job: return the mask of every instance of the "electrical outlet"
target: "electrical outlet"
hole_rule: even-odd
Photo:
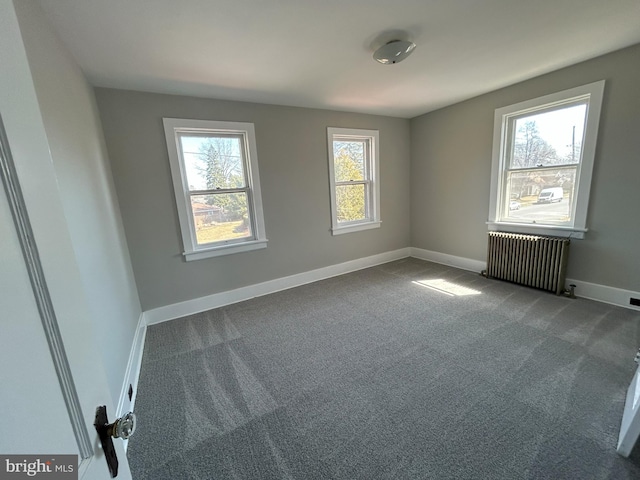
[[[129,400],[131,403],[133,392],[133,388],[131,384],[129,385],[128,394]]]
[[[635,298],[631,297],[629,303],[634,306],[640,306],[640,298]]]

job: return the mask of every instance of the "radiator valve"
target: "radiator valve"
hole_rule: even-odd
[[[576,298],[575,293],[576,284],[570,284],[568,289],[565,289],[565,295],[572,299],[574,299]]]

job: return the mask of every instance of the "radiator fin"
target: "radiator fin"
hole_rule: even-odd
[[[497,232],[489,232],[489,237],[487,255],[487,277],[500,279],[540,289],[551,291],[559,295],[564,292],[564,287],[570,240],[565,238]]]

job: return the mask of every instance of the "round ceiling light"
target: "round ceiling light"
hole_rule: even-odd
[[[401,40],[392,40],[379,48],[373,53],[373,58],[380,63],[385,64],[395,64],[400,62],[410,55],[416,46],[415,43]]]

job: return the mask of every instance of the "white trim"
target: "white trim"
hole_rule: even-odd
[[[638,367],[635,373],[627,392],[618,440],[617,449],[618,454],[624,457],[629,457],[640,435],[640,407],[638,404],[638,400],[640,393],[640,367]]]
[[[479,273],[486,268],[486,262],[471,259],[433,251],[431,251],[414,247],[411,247],[411,256],[420,259],[458,268]]]
[[[163,123],[170,167],[184,252],[185,260],[191,261],[210,257],[243,252],[266,247],[266,234],[263,211],[254,123],[170,118],[163,118]],[[253,233],[253,237],[224,244],[206,245],[198,245],[196,237],[187,176],[179,140],[180,131],[194,132],[236,134],[242,136],[244,143],[246,177],[248,185],[248,201]]]
[[[258,297],[325,279],[408,257],[412,257],[474,272],[480,272],[486,269],[486,262],[413,247],[407,247],[401,249],[358,259],[253,285],[148,310],[140,316],[128,363],[117,412],[118,417],[133,409],[136,396],[147,326],[171,320]],[[640,293],[567,278],[566,285],[576,284],[576,296],[640,311],[640,307],[630,306],[629,301],[630,297],[640,298]],[[133,395],[132,400],[129,404],[127,398],[129,384],[133,385]]]
[[[257,240],[214,247],[204,250],[200,250],[192,252],[184,252],[183,255],[186,261],[191,261],[206,258],[220,256],[266,248],[268,240]]]
[[[494,225],[508,223],[500,221],[502,206],[497,200],[504,192],[504,176],[509,122],[512,117],[570,103],[577,100],[586,100],[587,107],[581,158],[576,171],[576,183],[574,187],[574,214],[571,224],[562,225],[544,224],[550,235],[566,236],[566,226],[576,232],[571,238],[583,238],[586,231],[587,212],[600,118],[605,82],[605,80],[596,82],[496,109],[494,116],[494,123],[489,213],[488,224]],[[533,225],[523,222],[517,224],[521,232],[534,234],[540,231],[540,225]]]
[[[577,297],[588,299],[626,308],[638,311],[640,311],[640,307],[632,306],[629,302],[630,298],[640,298],[640,292],[633,291],[567,278],[565,282],[565,286],[572,284],[576,285],[575,293]],[[411,247],[411,256],[416,258],[475,272],[480,272],[486,269],[486,262],[417,248]]]
[[[409,257],[411,251],[409,247],[400,249],[321,268],[244,287],[153,309],[145,312],[146,325],[151,325],[239,302],[329,278],[400,259]]]
[[[380,228],[381,222],[377,221],[373,221],[375,222],[360,223],[353,225],[336,227],[332,228],[333,235],[336,235],[348,233],[376,228]]]
[[[379,131],[375,130],[327,127],[327,136],[330,191],[331,220],[332,224],[331,230],[333,235],[348,233],[380,227],[380,186]],[[365,178],[371,185],[369,194],[367,218],[361,221],[341,225],[338,221],[337,216],[335,171],[333,143],[336,136],[341,137],[352,137],[356,140],[369,140],[370,150],[366,163],[365,171],[369,172],[369,178]]]
[[[134,410],[138,383],[142,361],[143,352],[146,335],[146,327],[145,314],[143,311],[139,318],[131,348],[124,379],[116,411],[116,419],[129,412]],[[128,398],[128,393],[129,385],[133,386],[133,394],[130,402]],[[124,447],[126,452],[128,440],[124,440]]]
[[[503,231],[509,233],[514,233],[538,235],[545,235],[575,239],[583,239],[588,229],[580,229],[568,227],[563,227],[557,226],[553,227],[544,225],[534,225],[514,223],[504,222],[486,222],[490,231]]]
[[[630,298],[640,298],[640,292],[628,290],[567,278],[566,285],[572,284],[576,285],[576,296],[609,304],[623,307],[638,311],[640,311],[640,308],[629,304]]]
[[[78,448],[80,464],[89,463],[94,455],[94,450],[83,414],[78,393],[70,366],[64,343],[39,252],[37,247],[28,209],[25,201],[2,118],[0,115],[0,190],[4,190],[8,206],[13,218],[13,223],[23,256],[25,268],[30,280],[35,304],[37,305],[44,334],[50,350],[52,363],[58,378],[61,394],[69,415],[69,420]]]

